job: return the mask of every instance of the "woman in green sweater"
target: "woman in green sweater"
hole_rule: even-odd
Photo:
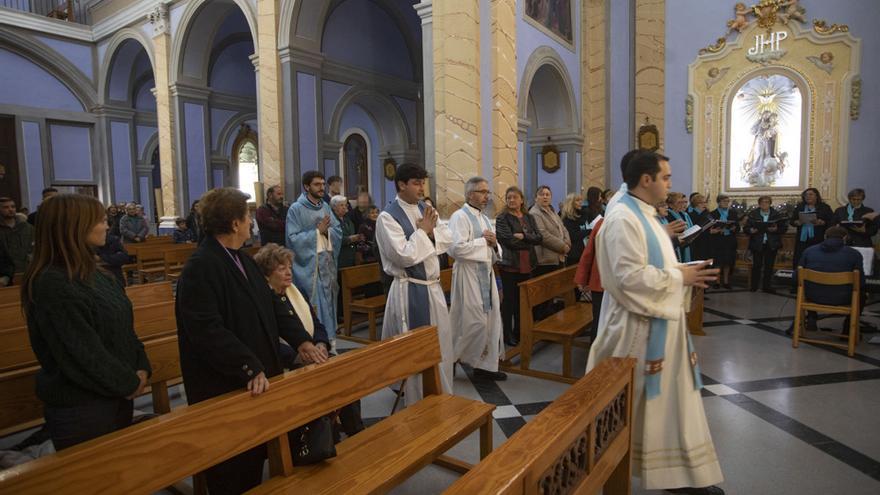
[[[141,343],[134,332],[132,307],[122,287],[114,277],[97,266],[95,249],[104,244],[108,227],[103,206],[94,198],[73,194],[55,196],[41,205],[40,218],[35,234],[34,256],[24,276],[21,300],[26,314],[31,345],[41,367],[36,379],[36,394],[43,401],[46,424],[57,451],[128,426],[132,419],[132,399],[143,393],[151,368]]]

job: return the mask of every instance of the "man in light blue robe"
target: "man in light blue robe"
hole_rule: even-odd
[[[308,171],[303,176],[302,182],[304,191],[288,211],[286,223],[286,246],[294,252],[293,267],[293,276],[295,285],[308,299],[313,306],[331,341],[331,350],[335,350],[337,321],[337,263],[341,242],[342,233],[340,224],[331,211],[330,206],[323,201],[325,182],[323,175],[316,171]]]

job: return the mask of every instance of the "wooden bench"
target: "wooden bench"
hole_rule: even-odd
[[[165,281],[170,281],[178,279],[186,262],[196,249],[198,245],[192,244],[185,244],[186,247],[178,249],[168,250],[164,252],[164,268],[163,273]]]
[[[634,384],[635,359],[611,358],[604,361],[570,388],[490,455],[452,485],[444,495],[497,494],[512,495],[539,494],[585,494],[628,495],[631,491],[632,391]]]
[[[169,281],[163,281],[154,283],[135,285],[126,287],[126,294],[131,302],[132,306],[136,308],[141,306],[163,302],[174,301],[172,285]]]
[[[234,392],[199,403],[68,449],[4,471],[0,476],[0,492],[26,495],[40,493],[106,493],[151,494],[258,445],[268,444],[270,479],[251,493],[333,493],[343,490],[358,493],[385,492],[427,464],[444,459],[440,454],[477,429],[481,431],[481,455],[486,456],[491,448],[492,405],[460,397],[441,394],[438,364],[442,356],[434,327],[421,329],[344,354],[321,365],[313,365],[273,378],[268,392],[254,398],[246,391]],[[415,373],[422,374],[425,399],[338,444],[337,457],[312,466],[292,466],[287,432]]]
[[[3,305],[15,303],[20,303],[21,297],[20,299],[21,286],[11,286],[7,287],[0,288],[0,305]]]
[[[35,396],[36,376],[40,368],[37,364],[29,367],[0,372],[0,437],[38,426],[43,423],[43,403]],[[152,395],[154,412],[161,414],[170,411],[170,398],[166,387],[179,382],[180,372],[177,335],[169,335],[160,338],[144,341],[144,347],[153,369],[150,381],[150,391]],[[0,480],[2,480],[5,472],[0,472]]]
[[[20,302],[16,302],[0,306],[0,330],[24,326],[27,324],[25,316]]]
[[[377,317],[385,312],[386,296],[382,294],[375,296],[354,299],[354,290],[375,283],[381,283],[379,263],[369,263],[340,269],[342,294],[343,314],[343,337],[347,340],[364,343],[377,340]],[[352,335],[353,313],[365,314],[369,325],[369,341]]]
[[[592,322],[592,309],[589,303],[575,303],[574,292],[575,288],[574,277],[577,267],[571,266],[519,283],[520,297],[520,344],[506,352],[503,366],[504,370],[572,384],[576,381],[571,372],[571,356],[573,346],[588,348],[590,344],[574,341]],[[530,369],[533,346],[537,341],[547,341],[563,344],[563,371],[561,375],[554,373]],[[542,303],[559,297],[565,301],[565,308],[540,321],[534,322],[532,309]],[[510,360],[519,354],[519,367],[515,366]]]

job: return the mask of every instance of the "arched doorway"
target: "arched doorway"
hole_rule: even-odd
[[[353,133],[345,139],[342,148],[342,159],[345,181],[345,193],[348,198],[356,198],[358,193],[361,191],[369,192],[369,172],[370,168],[368,144],[363,134],[359,133]]]
[[[258,154],[258,142],[256,133],[246,124],[242,124],[232,148],[232,155],[233,173],[239,190],[250,196],[250,202],[257,202],[259,199],[256,192],[259,185],[260,172]]]

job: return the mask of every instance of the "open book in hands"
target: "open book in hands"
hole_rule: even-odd
[[[692,242],[703,233],[711,229],[711,228],[719,226],[717,220],[712,220],[702,226],[694,225],[683,232],[679,235],[679,242],[683,244],[687,244]]]

